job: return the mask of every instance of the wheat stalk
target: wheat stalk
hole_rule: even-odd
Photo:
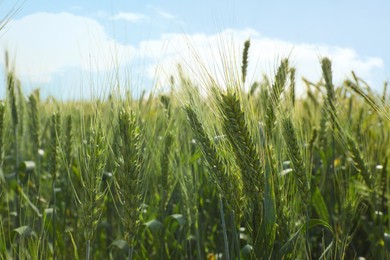
[[[52,177],[52,185],[53,207],[53,220],[52,225],[53,231],[52,235],[53,239],[53,259],[57,258],[56,257],[56,194],[55,183],[57,178],[58,168],[59,141],[60,123],[59,125],[60,118],[59,113],[54,113],[50,119],[50,155],[49,153],[50,161],[50,167],[49,171]]]
[[[5,118],[5,105],[3,101],[0,101],[0,187],[4,187],[1,185],[5,184],[5,180],[3,172],[4,156],[4,145],[5,141],[4,134],[5,126],[4,128]]]
[[[5,105],[3,101],[0,101],[0,165],[1,169],[3,167],[4,159],[4,131],[5,111]]]

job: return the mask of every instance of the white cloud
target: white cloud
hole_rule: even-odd
[[[99,18],[106,19],[110,18],[110,17],[107,12],[103,11],[104,10],[100,10],[96,12],[91,14],[90,17],[95,18]]]
[[[159,40],[144,41],[140,44],[140,54],[155,60],[154,64],[149,67],[149,75],[154,76],[156,69],[160,71],[159,84],[165,85],[170,75],[175,75],[178,62],[182,64],[194,80],[204,84],[207,77],[206,70],[218,82],[223,85],[232,80],[228,78],[234,74],[235,80],[239,80],[241,64],[241,54],[244,41],[250,38],[252,43],[249,52],[249,64],[247,80],[260,80],[264,73],[272,78],[281,59],[289,57],[291,64],[297,68],[296,78],[298,82],[299,93],[303,92],[301,80],[302,76],[315,82],[321,78],[320,58],[328,57],[332,60],[333,68],[333,75],[335,84],[341,84],[346,77],[350,76],[352,69],[360,77],[369,82],[378,83],[374,76],[376,72],[383,71],[384,64],[382,59],[378,57],[362,57],[353,49],[334,46],[300,43],[296,44],[286,41],[264,37],[258,32],[251,29],[241,30],[234,30],[228,29],[214,35],[196,34],[192,35],[176,34],[163,34]]]
[[[148,8],[152,10],[162,17],[166,19],[168,19],[172,20],[177,18],[176,16],[164,10],[159,7],[154,5],[148,4],[147,7]]]
[[[55,73],[59,73],[70,68],[78,68],[87,71],[106,71],[116,67],[119,64],[129,63],[136,52],[135,48],[129,45],[124,45],[119,43],[112,38],[108,36],[104,29],[99,23],[92,19],[65,13],[52,14],[48,13],[36,13],[14,21],[9,24],[9,29],[5,35],[0,40],[0,46],[9,50],[11,59],[14,57],[17,72],[20,77],[27,77],[34,83],[47,83]],[[0,57],[0,63],[4,60]],[[0,52],[0,56],[4,53]]]
[[[75,5],[73,6],[69,9],[74,10],[78,11],[83,9],[83,7],[79,5]]]
[[[167,19],[176,19],[176,16],[170,13],[163,11],[159,10],[158,13],[158,14]]]
[[[157,39],[141,41],[137,46],[122,44],[107,34],[103,26],[99,24],[96,20],[67,13],[52,14],[48,13],[36,13],[14,21],[9,25],[7,33],[0,40],[0,46],[9,50],[11,59],[15,58],[17,74],[22,78],[26,78],[33,84],[47,83],[52,81],[54,76],[59,77],[67,75],[69,70],[101,75],[121,67],[125,71],[129,65],[139,60],[142,65],[132,66],[130,70],[137,73],[143,71],[142,75],[137,74],[134,78],[145,77],[149,80],[158,76],[157,83],[161,85],[165,85],[170,75],[175,75],[178,62],[182,64],[192,78],[203,84],[207,77],[206,72],[213,76],[221,85],[225,85],[229,73],[235,75],[235,79],[239,80],[241,61],[241,54],[244,41],[251,38],[251,47],[249,53],[249,64],[247,80],[252,81],[261,79],[263,72],[272,77],[281,58],[289,56],[292,64],[297,68],[297,78],[299,82],[302,75],[312,81],[316,81],[321,78],[320,58],[325,57],[331,58],[333,62],[334,79],[337,85],[353,70],[361,77],[368,82],[375,82],[375,75],[383,71],[383,62],[381,58],[375,57],[362,57],[353,49],[321,44],[294,43],[278,39],[268,38],[253,29],[237,30],[227,29],[219,33],[208,35],[201,33],[188,35],[175,33],[162,35]],[[4,61],[3,52],[0,50],[0,62]]]
[[[124,20],[130,22],[138,22],[143,20],[147,20],[148,18],[149,17],[143,14],[135,13],[123,12],[119,12],[119,13],[113,16],[112,19],[115,20]]]

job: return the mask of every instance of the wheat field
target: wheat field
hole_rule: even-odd
[[[273,77],[252,83],[250,89],[245,89],[250,43],[248,39],[242,52],[242,64],[223,86],[206,76],[202,87],[192,82],[186,73],[179,69],[179,77],[172,77],[171,91],[146,94],[136,98],[112,92],[105,98],[80,101],[62,101],[51,98],[41,100],[39,90],[23,94],[18,76],[11,67],[7,67],[6,98],[0,104],[0,259],[296,259],[390,259],[389,191],[390,113],[386,83],[382,93],[375,92],[354,72],[340,85],[335,86],[332,77],[332,61],[324,57],[318,65],[322,70],[322,78],[315,82],[295,78],[296,70],[287,59],[282,59]],[[296,96],[296,82],[303,82],[306,90],[303,96]]]

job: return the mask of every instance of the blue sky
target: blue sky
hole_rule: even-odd
[[[4,63],[3,50],[8,49],[15,64],[15,68],[27,92],[37,87],[41,87],[43,96],[53,95],[64,99],[90,95],[91,86],[96,93],[103,93],[113,85],[131,86],[138,91],[142,89],[150,90],[154,86],[163,87],[169,75],[174,74],[177,63],[186,64],[188,72],[200,67],[195,52],[218,79],[223,62],[219,54],[221,49],[228,48],[233,65],[239,67],[240,54],[243,42],[249,37],[252,42],[250,53],[250,80],[259,80],[263,72],[272,75],[278,61],[289,54],[300,75],[316,82],[320,76],[319,58],[328,55],[333,61],[336,81],[340,82],[353,70],[372,85],[374,89],[381,91],[383,81],[389,79],[390,51],[390,35],[386,32],[390,21],[390,3],[386,1],[332,1],[235,1],[231,0],[209,1],[177,1],[171,0],[139,1],[111,0],[99,1],[93,0],[75,1],[25,0],[14,18],[0,34],[0,64]],[[18,1],[2,0],[0,4],[0,17],[4,17]]]

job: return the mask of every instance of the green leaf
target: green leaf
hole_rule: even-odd
[[[128,250],[129,247],[127,242],[126,241],[122,239],[117,239],[119,240],[114,240],[116,241],[112,242],[110,246],[112,247],[116,247],[121,250]]]
[[[71,232],[69,230],[68,232],[73,248],[74,254],[74,258],[75,260],[79,260],[77,247],[75,241]]]
[[[192,164],[193,163],[199,160],[200,157],[201,159],[203,155],[202,154],[199,150],[198,152],[194,153],[195,154],[191,157],[189,162]]]
[[[32,236],[36,237],[36,235],[34,231],[33,231],[31,227],[27,226],[22,226],[20,227],[19,227],[13,230],[14,231],[22,237],[25,237]]]
[[[253,247],[250,245],[248,244],[244,246],[241,250],[241,256],[245,259],[250,259],[252,255]]]
[[[320,259],[327,259],[326,257],[328,252],[330,251],[333,246],[333,240],[332,240],[327,247],[326,249],[325,247],[325,249],[319,258]]]
[[[312,197],[312,204],[320,218],[326,222],[329,223],[329,219],[330,219],[328,210],[322,195],[320,191],[317,187]]]
[[[168,216],[174,219],[178,222],[180,226],[184,226],[185,222],[186,224],[186,220],[185,217],[181,214],[171,214],[173,215]]]
[[[333,230],[331,226],[330,227],[329,223],[325,222],[324,220],[318,219],[310,219],[307,224],[309,229],[310,229],[317,226],[322,226],[326,228],[333,234]],[[301,227],[301,228],[305,228],[306,223],[305,225],[304,223]]]
[[[18,185],[17,186],[18,191],[21,196],[27,203],[34,212],[36,213],[38,217],[42,217],[42,215],[39,210],[30,200],[28,196],[24,193],[22,188]]]
[[[150,221],[149,221],[144,224],[152,233],[156,233],[160,230],[161,230],[163,226],[161,222],[155,219],[154,219]]]
[[[280,173],[280,176],[284,176],[294,171],[292,170],[294,169],[289,168],[284,170]]]
[[[322,226],[326,228],[333,234],[333,230],[331,226],[326,222],[324,220],[318,219],[311,219],[307,222],[302,224],[299,228],[296,233],[293,234],[290,238],[283,246],[280,250],[278,254],[278,258],[283,258],[283,256],[289,253],[293,247],[299,237],[299,236],[302,231],[305,232],[306,226],[309,230],[310,229],[317,226]]]
[[[302,226],[301,226],[296,233],[293,234],[290,238],[282,247],[279,251],[278,254],[278,259],[283,259],[286,254],[290,253],[297,240],[302,229]]]
[[[175,214],[171,215],[168,215],[164,220],[164,224],[163,224],[167,231],[171,232],[175,232],[178,228],[182,228],[185,225],[186,221],[183,215],[179,214]]]
[[[249,238],[247,234],[240,232],[239,236],[240,240],[243,240],[247,242],[249,241]]]
[[[30,172],[34,170],[36,166],[35,162],[33,161],[25,161],[21,162],[19,166],[19,170],[25,172]]]
[[[5,178],[2,167],[0,169],[0,184],[5,183]]]
[[[384,233],[384,238],[385,248],[386,248],[389,253],[390,251],[390,234],[386,233]]]
[[[51,215],[53,214],[54,210],[53,208],[48,208],[44,209],[44,212],[46,216]]]

